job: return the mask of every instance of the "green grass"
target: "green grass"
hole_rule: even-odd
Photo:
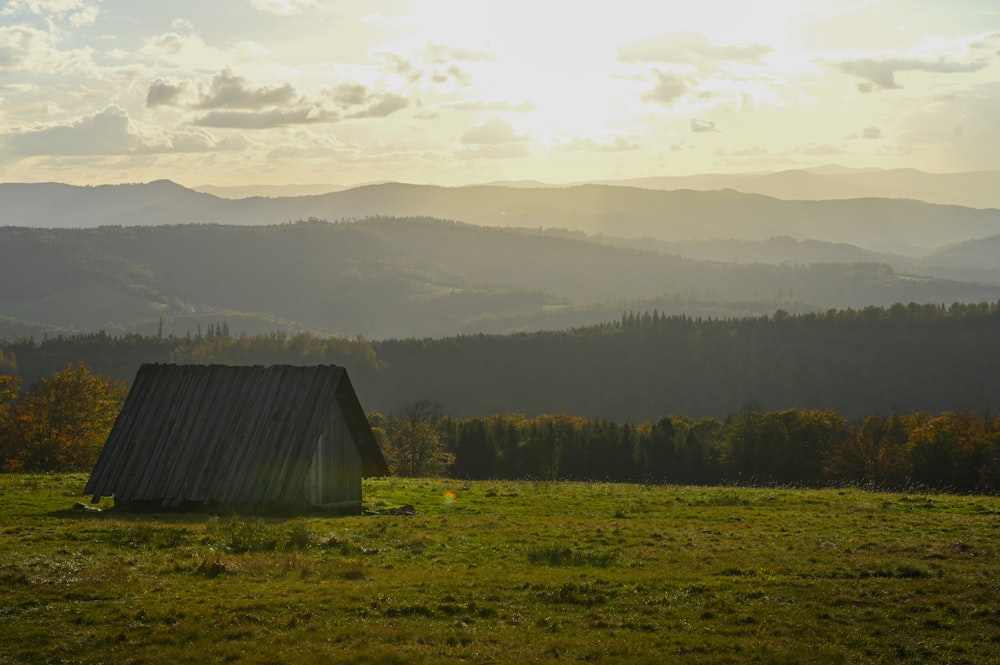
[[[417,516],[382,514],[334,518],[311,516],[281,519],[228,515],[136,515],[72,510],[86,477],[0,475],[0,663],[426,663],[449,662],[920,663],[990,663],[1000,647],[1000,498],[927,494],[883,494],[852,490],[793,490],[532,482],[470,482],[389,479],[365,482],[366,507],[376,511],[412,503]]]

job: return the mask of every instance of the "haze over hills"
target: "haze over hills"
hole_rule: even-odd
[[[376,339],[564,328],[618,319],[624,310],[657,310],[664,314],[728,317],[769,314],[779,307],[794,312],[914,302],[976,302],[1000,300],[1000,286],[897,273],[888,264],[806,261],[776,265],[695,260],[651,250],[620,247],[578,234],[484,227],[426,218],[373,218],[349,223],[306,222],[263,226],[177,225],[50,230],[0,227],[0,335],[91,330],[155,332],[159,326],[180,335],[206,323],[226,321],[234,333],[295,330],[365,336]],[[821,257],[824,244],[780,238],[754,245],[761,254]],[[849,248],[829,246],[831,254],[841,256]]]
[[[364,186],[318,196],[229,200],[184,188],[166,180],[145,184],[87,187],[47,184],[0,184],[0,200],[5,205],[2,220],[5,225],[35,227],[79,227],[203,223],[260,225],[314,218],[330,220],[357,219],[378,215],[429,216],[488,226],[562,229],[629,238],[650,238],[669,241],[716,239],[762,240],[775,236],[853,244],[869,250],[890,251],[913,256],[945,245],[1000,234],[1000,210],[938,205],[913,200],[869,198],[820,201],[790,201],[729,190],[706,192],[687,190],[665,191],[606,185],[585,185],[557,188],[528,188],[481,186],[451,188],[393,183]]]
[[[319,195],[228,199],[161,180],[150,183],[84,187],[55,184],[0,184],[2,255],[0,301],[0,333],[15,335],[98,329],[151,331],[165,319],[168,331],[183,333],[203,322],[225,319],[236,331],[309,330],[318,333],[362,334],[371,338],[562,328],[615,319],[627,308],[708,316],[742,316],[768,313],[779,307],[794,311],[912,302],[996,300],[1000,283],[1000,211],[888,198],[789,200],[734,191],[665,190],[596,184],[554,187],[528,182],[450,188],[396,183],[372,184]],[[883,180],[926,176],[943,187],[939,176],[827,168],[815,171],[739,176],[747,182],[795,183],[795,178]]]
[[[661,190],[689,189],[699,191],[714,191],[728,189],[750,194],[759,194],[785,200],[820,200],[866,198],[903,198],[941,204],[978,208],[1000,208],[1000,171],[979,171],[955,173],[930,173],[914,169],[854,169],[831,164],[824,166],[769,172],[735,173],[709,173],[680,176],[655,176],[638,178],[591,180],[560,184],[529,180],[501,180],[482,184],[492,186],[538,189],[598,184]],[[193,190],[231,199],[258,197],[287,197],[320,195],[354,188],[335,184],[291,185],[251,185],[224,187],[208,185],[194,186]]]
[[[759,173],[705,174],[686,176],[662,176],[617,180],[604,180],[599,183],[658,189],[690,189],[704,191],[731,189],[742,192],[760,194],[786,200],[819,200],[865,198],[902,198],[942,204],[982,208],[1000,208],[1000,171],[981,171],[957,173],[929,173],[913,169],[850,169],[833,165],[820,167]]]

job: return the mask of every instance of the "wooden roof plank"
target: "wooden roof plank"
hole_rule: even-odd
[[[188,502],[233,504],[294,503],[304,500],[304,482],[320,436],[325,430],[331,408],[341,409],[357,445],[363,468],[371,475],[385,475],[388,469],[344,369],[330,365],[306,367],[287,366],[143,365],[87,484],[87,492],[100,496],[115,495],[116,499],[162,502],[165,507]]]

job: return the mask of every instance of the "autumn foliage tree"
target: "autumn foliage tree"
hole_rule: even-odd
[[[894,413],[888,417],[872,414],[856,425],[851,427],[848,434],[834,450],[826,465],[826,475],[831,479],[861,483],[878,487],[897,487],[905,484],[910,472],[910,463],[907,457],[907,441],[911,430],[920,422],[927,418],[922,414],[904,415]]]
[[[91,374],[85,364],[70,365],[40,382],[9,407],[3,465],[6,471],[55,471],[60,472],[89,470],[94,464],[101,449],[120,410],[128,389],[126,384]]]
[[[446,446],[442,407],[438,403],[426,400],[420,400],[406,404],[399,415],[390,420],[387,435],[387,447],[384,451],[391,471],[394,475],[415,477],[444,475],[455,460],[455,456],[449,452]]]

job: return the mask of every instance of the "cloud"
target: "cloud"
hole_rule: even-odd
[[[652,102],[667,105],[672,104],[683,96],[688,90],[687,86],[682,78],[670,72],[663,72],[655,70],[658,81],[654,88],[641,97],[642,101],[649,103]]]
[[[141,60],[150,61],[158,67],[172,69],[181,69],[193,71],[204,71],[214,69],[222,69],[227,63],[232,61],[233,53],[210,46],[194,31],[194,27],[183,22],[174,21],[174,29],[187,31],[185,33],[173,32],[156,35],[145,39],[135,55]]]
[[[915,46],[907,51],[863,54],[856,57],[844,57],[828,60],[829,64],[842,72],[862,79],[856,86],[863,92],[870,92],[879,89],[899,89],[903,87],[896,79],[897,74],[912,71],[943,74],[977,72],[987,68],[1000,52],[1000,32],[991,32],[963,38],[929,40]]]
[[[692,118],[689,125],[690,131],[693,133],[718,132],[717,126],[717,122],[696,118]]]
[[[203,94],[197,105],[198,108],[208,109],[221,108],[258,109],[273,105],[283,104],[293,100],[296,94],[294,88],[288,83],[275,87],[251,87],[245,79],[234,75],[228,67],[213,77],[211,84],[207,93]]]
[[[437,84],[444,84],[451,80],[462,86],[468,86],[471,82],[471,76],[455,64],[453,63],[446,68],[442,69],[435,69],[430,73],[431,81]]]
[[[258,11],[273,14],[286,16],[299,14],[308,9],[316,8],[317,4],[317,0],[251,0],[252,7]]]
[[[50,48],[50,39],[48,34],[40,30],[22,25],[0,27],[0,71],[13,71],[22,69],[37,54]]]
[[[227,148],[226,144],[218,142],[208,134],[190,129],[172,132],[148,128],[133,121],[125,110],[112,104],[97,112],[62,123],[55,123],[16,133],[8,133],[1,138],[0,155],[9,158],[20,158],[43,155],[83,156],[102,155],[128,155],[179,152],[202,152]]]
[[[896,80],[896,73],[907,71],[919,71],[933,73],[964,73],[980,71],[989,65],[989,60],[978,60],[970,62],[962,62],[942,60],[926,60],[899,58],[861,58],[850,60],[846,60],[833,63],[836,68],[845,73],[864,79],[856,85],[861,92],[870,92],[876,89],[901,89],[902,87]]]
[[[518,104],[502,101],[465,101],[442,104],[441,107],[453,110],[462,111],[480,112],[489,111],[494,112],[499,111],[530,112],[536,110],[536,103],[525,101]]]
[[[495,60],[494,56],[486,52],[459,48],[455,48],[433,43],[429,43],[425,51],[425,56],[427,60],[433,64],[446,64],[452,61],[478,62]]]
[[[619,152],[637,150],[641,147],[637,144],[621,136],[617,136],[613,140],[604,142],[598,141],[590,138],[585,139],[577,137],[560,147],[563,150],[587,150],[599,152]]]
[[[414,62],[407,58],[398,54],[386,51],[377,51],[372,53],[372,57],[392,73],[402,76],[412,83],[415,83],[423,77],[423,70],[417,66]]]
[[[293,125],[312,124],[324,122],[333,122],[339,119],[338,114],[315,107],[304,106],[299,108],[285,109],[275,108],[262,111],[212,111],[195,121],[196,125],[204,127],[225,128],[251,130],[269,129]]]
[[[618,46],[618,60],[624,62],[655,62],[679,64],[696,64],[707,61],[744,61],[757,62],[774,49],[767,46],[758,44],[716,44],[700,34],[689,32],[674,32]]]
[[[507,121],[499,117],[494,117],[481,124],[474,126],[468,130],[459,138],[463,144],[478,144],[491,145],[517,142],[526,140],[526,136],[518,135]]]
[[[364,103],[367,99],[367,89],[365,85],[353,82],[348,82],[340,84],[329,91],[329,94],[338,105],[345,106],[359,105]]]
[[[337,105],[343,109],[365,105],[366,107],[344,115],[348,118],[376,118],[385,117],[409,106],[410,100],[403,96],[393,93],[370,93],[365,85],[354,82],[344,82],[327,91],[329,95]]]
[[[855,133],[845,137],[849,140],[876,140],[884,138],[881,129],[875,126],[869,126],[864,128],[861,133]]]
[[[716,150],[715,155],[723,157],[731,157],[744,158],[748,157],[757,158],[771,155],[770,151],[756,144],[748,148],[729,150]]]
[[[146,96],[146,106],[149,107],[175,105],[181,96],[188,88],[185,82],[173,83],[163,79],[157,79],[150,84]]]
[[[384,95],[377,101],[371,104],[367,108],[351,114],[347,117],[354,118],[385,117],[399,110],[406,108],[409,104],[409,100],[402,96],[390,93]]]
[[[73,27],[81,27],[93,24],[100,12],[99,2],[92,0],[9,0],[0,11],[0,16],[14,16],[20,14],[33,14],[49,20],[67,20]]]

